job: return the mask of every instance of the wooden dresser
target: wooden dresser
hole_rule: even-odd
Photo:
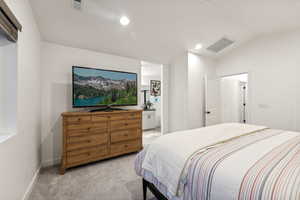
[[[62,114],[63,120],[63,147],[61,167],[61,174],[64,174],[66,169],[72,167],[100,160],[133,152],[136,152],[142,149],[142,110],[125,110],[123,111],[101,112],[90,113],[92,112],[67,112]]]

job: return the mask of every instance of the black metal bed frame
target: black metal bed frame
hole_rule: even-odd
[[[158,200],[169,200],[154,186],[155,185],[149,182],[144,179],[143,180],[143,200],[147,200],[147,190],[148,188],[157,199]]]

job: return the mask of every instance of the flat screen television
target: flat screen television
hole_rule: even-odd
[[[128,106],[137,105],[137,74],[128,72],[116,71],[101,69],[72,66],[73,82],[73,108],[86,107],[100,107],[123,106]]]

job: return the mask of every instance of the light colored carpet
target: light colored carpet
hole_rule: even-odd
[[[30,200],[142,200],[142,179],[135,174],[133,163],[134,163],[135,154],[133,154],[124,156],[91,164],[71,169],[67,171],[65,175],[58,175],[58,167],[53,167],[42,170],[37,182],[29,199]],[[152,194],[148,190],[148,200],[153,198]]]
[[[134,167],[134,161],[136,154],[131,154],[123,156],[75,168],[68,170],[65,175],[60,175],[58,172],[58,167],[54,167],[43,169],[40,174],[36,184],[30,196],[29,200],[142,200],[142,179],[135,174]],[[149,200],[154,198],[153,197],[149,190],[147,196]],[[154,138],[150,139],[154,141]]]

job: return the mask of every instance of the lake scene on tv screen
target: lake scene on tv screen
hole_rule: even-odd
[[[87,68],[73,67],[73,102],[74,106],[78,107],[91,106],[116,105],[137,105],[137,74],[123,72],[119,72]]]

